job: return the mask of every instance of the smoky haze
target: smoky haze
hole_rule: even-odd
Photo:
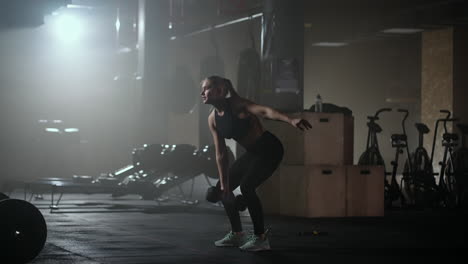
[[[130,162],[135,139],[134,128],[138,121],[137,109],[138,101],[134,90],[139,80],[134,77],[135,60],[135,50],[121,50],[121,55],[116,55],[120,47],[116,42],[115,25],[115,16],[107,12],[86,12],[60,9],[59,13],[46,16],[43,25],[34,28],[8,29],[0,31],[0,51],[1,115],[2,165],[5,174],[17,178],[61,177],[74,174],[94,175],[116,169]],[[79,132],[69,138],[63,128],[78,128]],[[59,128],[63,133],[44,133],[46,127]],[[63,16],[74,17],[74,21],[66,21],[60,20]],[[124,38],[127,29],[122,25],[121,31]]]

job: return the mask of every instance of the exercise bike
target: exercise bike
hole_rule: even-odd
[[[399,185],[396,178],[397,173],[399,157],[400,154],[403,154],[405,148],[407,155],[407,161],[410,157],[406,131],[405,126],[405,122],[409,114],[408,110],[404,109],[398,109],[397,112],[405,113],[404,117],[402,121],[402,126],[403,134],[391,134],[392,147],[396,148],[395,155],[395,159],[391,162],[392,168],[392,173],[386,173],[386,175],[391,175],[390,184],[386,177],[385,182],[385,187],[384,191],[385,199],[385,207],[390,209],[393,205],[393,202],[399,200],[402,207],[406,205],[406,200],[402,192],[401,187],[401,181]],[[411,166],[412,165],[408,164],[410,170],[411,172]]]
[[[447,116],[441,119],[437,119],[435,124],[434,137],[432,145],[431,157],[430,161],[432,165],[434,155],[435,143],[437,135],[439,122],[443,122],[444,132],[442,136],[442,146],[444,150],[442,160],[438,163],[440,167],[439,178],[437,185],[437,198],[436,205],[441,205],[445,207],[452,208],[456,206],[455,178],[453,169],[454,167],[452,163],[453,159],[453,152],[454,148],[458,145],[458,135],[454,133],[449,133],[447,127],[447,122],[453,122],[458,121],[458,119],[450,118],[451,112],[447,110],[442,110],[439,112],[447,114]]]
[[[468,125],[464,124],[457,124],[458,129],[461,133],[461,143],[459,147],[452,152],[452,162],[448,164],[453,167],[446,167],[449,171],[453,172],[454,177],[451,179],[455,181],[450,182],[449,188],[451,188],[455,195],[456,199],[456,203],[457,207],[464,208],[468,208],[468,198],[467,200],[468,192],[468,147],[466,144],[466,136],[468,133]]]
[[[391,187],[386,178],[385,162],[380,152],[379,147],[377,135],[378,133],[382,132],[382,129],[375,121],[379,120],[379,114],[383,112],[389,112],[393,110],[390,108],[384,108],[377,110],[374,116],[369,116],[366,118],[370,121],[367,122],[368,132],[366,143],[366,149],[361,155],[358,161],[358,165],[367,166],[372,165],[383,166],[384,170],[384,192],[385,206],[390,205],[392,199],[389,195]]]
[[[403,174],[402,183],[407,199],[409,206],[422,207],[432,206],[436,196],[437,188],[434,176],[432,163],[430,162],[430,158],[427,151],[423,146],[424,134],[429,133],[429,129],[424,123],[416,123],[415,126],[418,131],[418,145],[414,152],[410,156],[405,163]]]
[[[370,121],[367,122],[368,130],[367,140],[366,144],[366,148],[363,154],[359,157],[358,165],[379,165],[384,166],[384,172],[385,170],[385,163],[383,158],[380,152],[378,143],[377,134],[383,131],[382,129],[375,121],[379,120],[379,114],[383,112],[388,112],[393,110],[390,108],[382,108],[377,111],[373,116],[369,116],[366,118]]]

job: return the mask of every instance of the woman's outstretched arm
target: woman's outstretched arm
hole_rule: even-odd
[[[312,128],[311,124],[307,120],[300,118],[292,118],[285,114],[273,108],[255,103],[245,99],[243,99],[246,109],[251,113],[268,119],[282,121],[287,123],[303,131]]]

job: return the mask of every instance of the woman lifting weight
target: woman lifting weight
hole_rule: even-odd
[[[218,168],[219,178],[217,186],[222,192],[222,202],[230,222],[232,230],[222,239],[215,242],[216,246],[221,247],[234,246],[247,251],[257,251],[270,249],[268,237],[265,235],[262,205],[256,193],[256,188],[263,182],[271,176],[281,162],[283,155],[283,147],[278,138],[268,131],[264,130],[257,116],[285,122],[301,130],[306,130],[312,127],[308,121],[300,118],[291,118],[276,110],[266,106],[260,105],[239,96],[233,88],[230,80],[217,76],[212,76],[203,80],[201,84],[201,97],[204,104],[208,104],[214,107],[208,118],[208,124],[213,137],[216,153],[216,160]],[[239,186],[248,208],[254,227],[254,233],[247,237],[242,230],[240,216],[235,205],[235,200],[233,191]],[[246,149],[246,153],[240,157],[228,168],[228,155],[225,142],[226,138],[233,139]]]

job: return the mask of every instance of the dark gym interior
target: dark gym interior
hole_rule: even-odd
[[[468,174],[468,1],[462,0],[156,0],[4,0],[0,5],[0,263],[328,263],[356,261],[381,262],[465,259],[467,246]],[[260,118],[262,127],[277,136],[284,148],[284,155],[275,172],[255,190],[261,202],[270,250],[248,252],[230,247],[216,247],[214,243],[232,229],[220,199],[209,199],[207,190],[215,186],[219,177],[216,149],[207,119],[214,108],[200,99],[204,78],[214,75],[229,79],[239,95],[259,105],[271,107],[292,118],[307,120],[313,128],[302,132],[284,122]],[[240,188],[234,190],[244,231],[251,234],[254,228]],[[233,139],[225,139],[230,165],[247,150]]]

